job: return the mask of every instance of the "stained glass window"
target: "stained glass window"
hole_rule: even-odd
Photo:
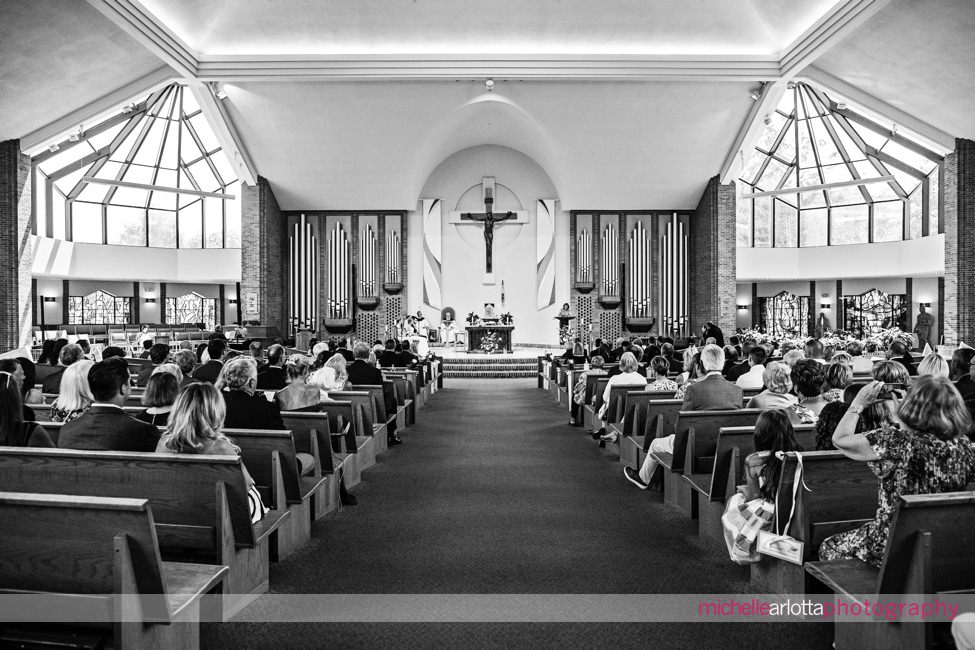
[[[931,233],[937,232],[938,202],[936,195],[927,205],[928,216],[923,214],[920,193],[923,182],[936,187],[943,157],[866,111],[847,107],[807,83],[792,83],[774,112],[768,115],[754,150],[745,158],[738,182],[739,194],[736,228],[738,246],[769,247],[819,246],[901,240],[905,237],[921,237],[921,221],[927,216]]]
[[[135,102],[116,115],[107,118],[60,142],[56,151],[44,150],[33,157],[38,192],[46,200],[35,200],[35,234],[81,242],[135,246],[201,248],[240,247],[239,181],[191,91],[180,84],[173,84]],[[51,187],[51,201],[47,201],[45,187]]]
[[[85,296],[69,296],[68,301],[68,324],[127,324],[131,322],[131,299],[127,297],[118,297],[106,292],[99,290]]]
[[[799,296],[786,292],[782,292],[774,296],[759,298],[760,324],[765,332],[774,337],[797,337],[809,335],[809,312],[810,298],[806,296]]]
[[[216,299],[206,298],[194,292],[175,297],[167,297],[165,306],[166,322],[170,324],[186,324],[203,325],[204,329],[212,330],[216,322]]]
[[[908,304],[905,296],[898,294],[889,294],[873,289],[862,294],[844,296],[844,329],[860,337],[865,337],[893,327],[899,327],[903,330],[907,331],[907,312]]]

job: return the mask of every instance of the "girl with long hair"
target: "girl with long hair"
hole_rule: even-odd
[[[4,446],[33,447],[51,447],[55,446],[45,429],[35,422],[24,422],[23,417],[23,405],[21,400],[20,387],[12,372],[0,371],[0,445]]]

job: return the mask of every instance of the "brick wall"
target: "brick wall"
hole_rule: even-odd
[[[689,240],[690,331],[697,335],[708,320],[713,320],[727,335],[735,331],[736,309],[736,278],[735,189],[734,184],[721,185],[717,176],[710,179],[691,220]]]
[[[29,341],[32,321],[31,281],[32,253],[30,246],[31,203],[30,158],[21,152],[19,140],[9,140],[0,143],[0,352],[20,347]]]
[[[942,317],[944,338],[947,344],[956,344],[963,341],[971,345],[975,338],[975,277],[972,272],[975,267],[975,142],[957,138],[955,151],[946,156],[944,165],[943,218],[945,237],[945,269]]]
[[[286,336],[290,331],[286,324],[287,276],[284,253],[285,239],[285,221],[270,185],[265,178],[259,177],[255,186],[243,184],[241,195],[241,244],[242,276],[240,300],[244,310],[243,320],[260,320],[262,325],[276,327]],[[258,315],[247,314],[245,297],[251,292],[256,292],[258,300]]]

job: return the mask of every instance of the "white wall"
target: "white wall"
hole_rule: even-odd
[[[31,236],[34,257],[31,275],[35,278],[80,278],[98,280],[156,281],[192,283],[235,283],[241,280],[241,249],[170,249],[77,243],[44,237]]]
[[[944,274],[944,234],[907,241],[804,248],[737,248],[737,281],[786,280],[798,278],[808,280],[843,278],[905,277],[939,276]]]
[[[556,297],[555,304],[541,310],[536,309],[535,237],[536,203],[538,199],[557,198],[553,184],[545,171],[528,156],[509,148],[492,145],[483,145],[462,150],[444,160],[429,177],[422,191],[422,198],[442,199],[443,267],[442,279],[443,305],[453,307],[461,319],[471,311],[482,312],[484,302],[494,302],[499,310],[511,312],[515,319],[514,343],[542,343],[557,339],[554,317],[569,295],[568,215],[558,212],[556,220]],[[480,184],[484,176],[494,176],[498,187],[494,211],[525,210],[529,216],[528,224],[502,224],[495,226],[493,248],[495,285],[484,285],[485,244],[482,226],[448,223],[451,210],[483,212]],[[419,309],[422,301],[422,220],[417,212],[409,214],[410,312]],[[432,323],[440,323],[439,311],[425,309]],[[506,301],[503,308],[500,302],[501,280],[505,283]]]

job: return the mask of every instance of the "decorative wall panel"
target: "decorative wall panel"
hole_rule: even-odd
[[[540,310],[552,305],[555,301],[555,199],[537,200],[536,210],[536,307]]]

